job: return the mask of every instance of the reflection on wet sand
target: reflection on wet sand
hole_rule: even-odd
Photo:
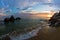
[[[39,31],[37,34],[38,35],[34,37],[27,40],[60,40],[60,27],[56,28],[52,27],[45,27],[40,30]]]

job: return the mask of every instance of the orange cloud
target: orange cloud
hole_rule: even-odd
[[[7,16],[7,14],[1,13],[0,12],[0,16]]]

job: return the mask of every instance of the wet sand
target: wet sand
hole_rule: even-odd
[[[40,30],[39,31],[36,36],[28,39],[26,40],[60,40],[60,27],[56,28],[49,27],[49,29],[47,29],[46,27]]]

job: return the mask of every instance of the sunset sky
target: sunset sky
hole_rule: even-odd
[[[9,12],[15,13],[20,12],[29,12],[34,11],[39,12],[48,11],[52,11],[50,10],[54,11],[58,11],[60,8],[60,0],[0,0],[0,12],[6,13]]]

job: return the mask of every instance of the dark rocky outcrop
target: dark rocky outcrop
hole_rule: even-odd
[[[19,17],[17,17],[16,20],[21,20],[21,18]]]
[[[15,19],[13,15],[9,18],[5,18],[4,21],[5,23],[14,22],[16,20],[22,20],[20,19],[22,18],[18,17]]]
[[[5,18],[4,21],[5,23],[14,22],[15,18],[14,20],[14,16],[9,17],[11,18]]]
[[[55,27],[60,26],[60,11],[59,13],[55,13],[51,18],[49,21],[50,25],[51,26]]]
[[[11,16],[9,19],[10,22],[14,22],[15,20],[14,16]]]
[[[0,40],[11,40],[11,39],[7,34],[6,37],[2,37],[2,39]]]
[[[9,21],[9,18],[5,18],[4,21],[6,23],[10,22]]]

